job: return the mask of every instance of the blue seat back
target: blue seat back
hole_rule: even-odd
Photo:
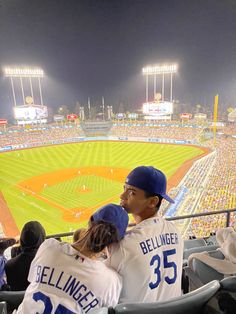
[[[219,282],[215,280],[205,285],[194,291],[181,296],[181,297],[171,299],[165,302],[143,303],[129,303],[119,304],[113,309],[109,309],[108,314],[112,313],[117,314],[119,313],[124,314],[182,314],[198,314],[203,313],[204,306],[213,295],[219,290],[220,286]]]

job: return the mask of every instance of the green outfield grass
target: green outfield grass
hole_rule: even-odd
[[[156,144],[155,143],[119,142],[89,142],[37,148],[10,152],[0,154],[0,188],[9,207],[19,230],[25,222],[31,220],[37,220],[41,222],[46,229],[48,234],[71,231],[81,226],[79,216],[76,222],[71,223],[63,220],[62,212],[54,206],[21,191],[16,185],[25,180],[43,174],[50,173],[67,168],[100,167],[123,168],[130,170],[135,167],[141,165],[152,165],[162,170],[169,177],[176,172],[179,167],[186,161],[201,154],[202,150],[199,148],[188,146]],[[69,210],[75,208],[87,208],[92,207],[96,208],[98,204],[109,198],[114,198],[115,203],[119,203],[119,195],[122,190],[122,183],[94,175],[85,175],[72,178],[44,188],[40,193],[41,196],[64,207]],[[77,191],[83,186],[92,190],[87,193],[81,194]]]

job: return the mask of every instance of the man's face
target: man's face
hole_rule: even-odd
[[[143,212],[149,209],[150,205],[150,197],[146,197],[145,192],[145,191],[130,185],[126,184],[125,183],[123,192],[120,196],[120,205],[125,208],[127,212],[135,215],[139,215]]]

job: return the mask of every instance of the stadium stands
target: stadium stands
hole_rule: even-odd
[[[136,137],[140,136],[150,138],[159,138],[172,139],[181,140],[185,139],[193,142],[197,142],[203,129],[199,127],[182,127],[178,125],[173,125],[175,124],[164,126],[159,125],[154,127],[153,124],[145,122],[141,123],[121,123],[117,124],[113,127],[111,131],[113,136]]]
[[[218,210],[236,208],[236,180],[235,167],[236,139],[230,135],[236,134],[236,126],[233,124],[222,129],[226,135],[218,136],[216,144],[211,140],[205,141],[204,145],[210,147],[214,152],[195,162],[178,186],[173,188],[170,192],[172,197],[180,195],[178,206],[171,214],[176,216],[213,211],[218,212]],[[52,125],[28,127],[11,127],[0,133],[0,150],[4,151],[4,149],[7,145],[12,146],[11,149],[81,141],[84,133],[80,125],[71,124],[65,125],[52,124]],[[202,145],[199,141],[203,128],[196,125],[182,125],[178,122],[165,123],[159,124],[143,121],[137,121],[135,122],[115,122],[111,131],[112,135],[120,137],[124,136],[128,138],[131,137],[154,138],[175,139],[188,140],[197,144]],[[226,222],[226,216],[224,214],[214,216],[195,218],[186,220],[177,224],[185,238],[193,235],[197,237],[208,237],[211,233],[224,226]],[[236,213],[231,213],[230,221],[232,226],[236,226]],[[163,211],[169,213],[167,208],[163,207]]]
[[[26,145],[35,146],[41,146],[46,145],[63,143],[63,141],[68,142],[72,142],[80,137],[84,135],[84,134],[80,127],[75,125],[61,126],[54,125],[49,127],[39,127],[30,129],[24,128],[26,129],[10,129],[6,132],[2,132],[0,135],[0,147],[15,145],[22,145],[22,148],[27,147]]]

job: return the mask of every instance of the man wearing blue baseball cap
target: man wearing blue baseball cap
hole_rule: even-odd
[[[110,262],[111,266],[118,271],[123,278],[123,286],[119,302],[146,302],[165,301],[181,295],[181,284],[183,253],[183,241],[179,232],[173,223],[164,219],[158,215],[158,211],[161,205],[163,198],[171,203],[175,202],[166,194],[167,181],[163,172],[151,166],[140,166],[131,171],[128,175],[125,181],[124,190],[120,197],[121,201],[120,204],[127,212],[132,214],[137,225],[125,235],[124,239],[117,244],[113,246]]]

